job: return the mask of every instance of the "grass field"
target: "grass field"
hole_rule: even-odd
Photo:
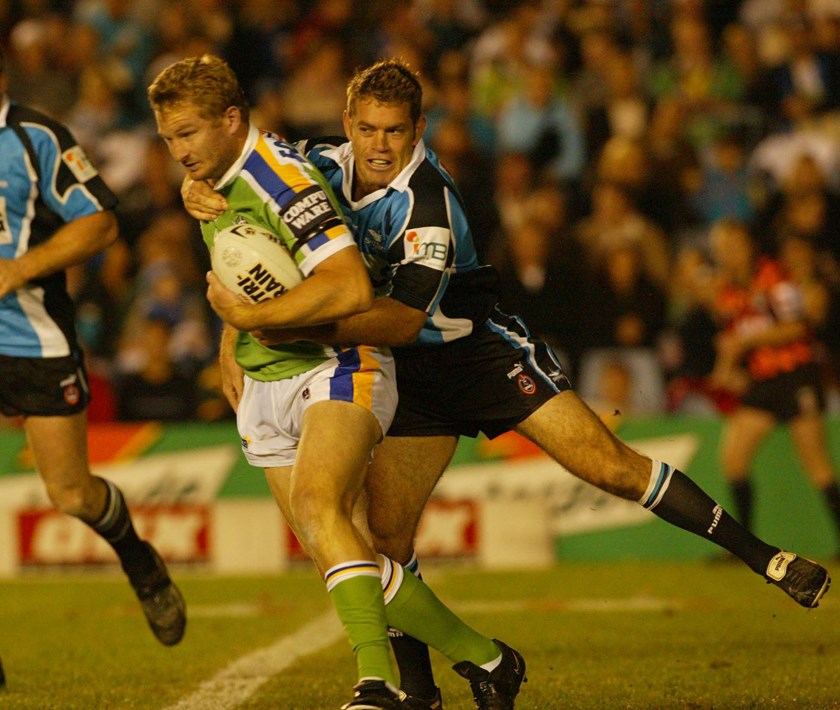
[[[439,595],[475,627],[518,648],[526,658],[529,678],[519,697],[517,709],[754,709],[809,710],[840,707],[840,592],[829,592],[818,610],[806,611],[740,565],[698,563],[559,564],[546,572],[484,573],[463,567],[428,567],[424,573]],[[153,639],[125,582],[113,575],[32,577],[0,583],[0,653],[8,682],[0,697],[2,710],[78,709],[279,710],[335,710],[348,700],[354,677],[350,651],[314,572],[308,568],[274,578],[218,578],[183,570],[175,570],[191,611],[185,640],[175,648],[163,648]],[[438,654],[432,656],[447,710],[472,709],[468,686]],[[832,570],[840,587],[840,567]]]

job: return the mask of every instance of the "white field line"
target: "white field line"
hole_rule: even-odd
[[[231,710],[245,701],[273,676],[279,674],[298,660],[332,645],[342,637],[343,631],[334,611],[331,609],[294,633],[280,638],[273,644],[248,654],[234,661],[210,679],[201,684],[195,692],[164,710]],[[557,611],[617,612],[626,611],[656,611],[679,608],[683,605],[680,600],[640,596],[615,599],[571,599],[558,604]],[[456,603],[452,606],[457,612],[492,613],[516,612],[534,608],[526,601],[477,601]],[[234,617],[257,615],[261,612],[257,605],[242,604],[194,606],[190,612],[193,617],[229,616]]]
[[[212,678],[202,683],[194,693],[165,710],[230,710],[248,699],[263,684],[301,658],[319,651],[333,644],[342,637],[343,630],[333,609],[331,609],[292,634],[280,638],[273,644],[243,656],[224,668]]]

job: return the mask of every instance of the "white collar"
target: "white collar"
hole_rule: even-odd
[[[214,189],[218,191],[230,184],[237,177],[249,155],[254,148],[260,136],[260,131],[253,124],[249,124],[249,129],[247,139],[239,156],[219,180],[215,184]]]
[[[347,141],[339,146],[324,151],[323,156],[336,161],[343,168],[342,183],[342,192],[350,207],[354,210],[360,209],[382,198],[389,189],[404,191],[407,187],[409,181],[418,166],[426,159],[426,148],[422,137],[418,142],[413,151],[411,159],[402,171],[385,187],[371,193],[356,201],[352,200],[352,191],[354,172],[354,159],[351,141]]]

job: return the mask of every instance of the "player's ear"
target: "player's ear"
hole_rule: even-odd
[[[349,140],[351,137],[351,118],[346,108],[342,115],[342,119],[345,135]]]
[[[224,113],[224,121],[231,134],[234,133],[242,125],[242,114],[240,109],[235,106],[229,106]]]
[[[426,116],[422,114],[415,125],[414,139],[412,143],[415,147],[423,136],[427,123]]]

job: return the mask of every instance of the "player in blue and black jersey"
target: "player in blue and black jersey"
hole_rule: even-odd
[[[182,639],[186,622],[184,601],[153,546],[137,537],[123,494],[112,482],[91,474],[87,457],[86,410],[90,397],[81,349],[76,341],[73,303],[67,291],[65,269],[82,262],[109,246],[117,237],[117,221],[112,210],[118,202],[67,129],[47,116],[12,101],[6,96],[7,82],[0,54],[0,413],[21,418],[36,464],[51,502],[62,512],[79,518],[112,545],[139,599],[151,629],[162,644],[173,645]]]
[[[459,435],[494,437],[512,428],[532,440],[574,475],[606,491],[638,503],[670,523],[705,538],[733,553],[767,581],[776,584],[805,608],[815,607],[831,581],[824,567],[764,542],[747,531],[681,471],[635,452],[617,438],[574,392],[556,356],[547,344],[533,337],[519,317],[504,314],[497,302],[492,269],[479,265],[462,202],[450,177],[423,142],[422,89],[414,73],[402,62],[388,59],[359,72],[350,83],[343,127],[350,141],[316,140],[303,143],[303,150],[328,179],[356,233],[363,255],[374,264],[379,296],[368,311],[315,330],[272,332],[265,342],[287,342],[302,338],[331,342],[391,345],[396,360],[399,402],[393,423],[368,473],[369,519],[378,549],[417,572],[413,548],[414,532],[427,499],[454,453]],[[410,693],[409,707],[434,709],[442,707],[423,651],[404,636],[395,642],[403,689]],[[457,664],[455,669],[470,680],[478,709],[513,707],[513,698],[499,706],[497,686],[519,687],[508,665],[493,669]],[[224,204],[185,184],[185,200],[192,213],[212,218]]]

